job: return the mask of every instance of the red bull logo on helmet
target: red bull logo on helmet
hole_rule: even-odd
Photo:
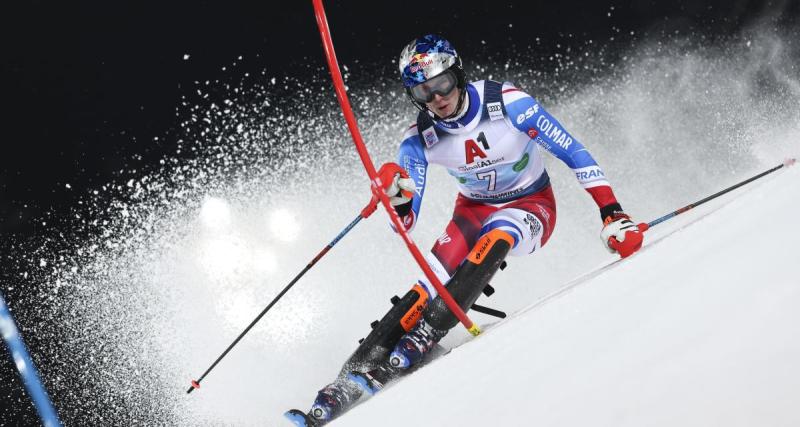
[[[415,73],[428,66],[433,63],[433,58],[429,54],[425,53],[420,53],[414,55],[409,63],[409,68],[411,73]]]

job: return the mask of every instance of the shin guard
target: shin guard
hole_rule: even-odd
[[[345,375],[354,370],[370,369],[385,360],[399,339],[414,327],[420,318],[428,302],[428,293],[418,284],[412,287],[402,298],[395,302],[393,306],[374,327],[370,334],[366,337],[344,365],[341,374]]]
[[[499,229],[493,229],[479,238],[477,242],[467,257],[458,268],[447,285],[447,289],[461,308],[466,311],[472,306],[503,262],[506,256],[513,246],[514,238],[509,234]],[[449,330],[458,323],[458,319],[454,316],[441,298],[437,296],[424,311],[424,319],[432,327],[438,330]]]

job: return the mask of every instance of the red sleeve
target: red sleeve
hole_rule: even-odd
[[[590,194],[593,199],[599,208],[602,208],[609,205],[614,204],[618,202],[610,186],[604,185],[593,187],[586,189]]]

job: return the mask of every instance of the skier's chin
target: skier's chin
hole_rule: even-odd
[[[454,106],[451,104],[445,104],[444,106],[440,107],[433,107],[432,109],[435,114],[440,117],[448,117],[453,114]]]

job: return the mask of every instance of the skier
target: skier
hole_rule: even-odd
[[[442,165],[457,179],[460,190],[451,220],[427,257],[428,264],[463,310],[468,310],[477,299],[507,256],[521,256],[535,252],[547,243],[556,223],[556,204],[539,149],[544,148],[567,165],[598,206],[602,222],[601,239],[609,250],[626,258],[641,247],[643,235],[618,202],[603,172],[585,147],[575,138],[533,98],[513,85],[486,80],[467,82],[461,59],[448,41],[436,35],[427,35],[410,42],[401,53],[399,67],[404,88],[412,103],[420,110],[415,123],[406,130],[399,148],[398,164],[386,163],[378,171],[392,205],[408,230],[412,230],[418,219],[426,183],[428,164]],[[377,324],[346,363],[336,381],[320,390],[309,414],[293,409],[285,415],[299,425],[323,425],[353,405],[364,393],[375,394],[389,381],[416,367],[458,321],[424,276],[392,308]]]

